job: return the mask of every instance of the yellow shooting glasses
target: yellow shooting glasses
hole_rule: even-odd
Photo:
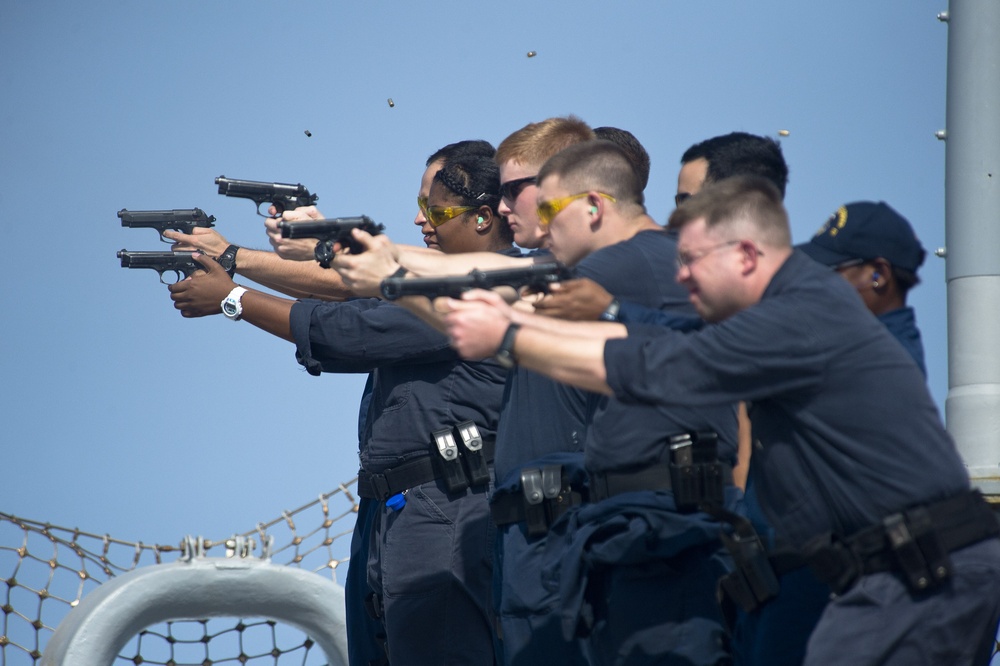
[[[424,209],[425,216],[431,225],[436,228],[457,216],[469,211],[477,210],[480,206],[460,206],[456,207],[452,206],[446,207],[432,206]]]
[[[538,204],[537,210],[540,226],[547,227],[557,215],[571,203],[576,200],[588,196],[590,192],[584,192],[575,195],[554,199]],[[615,198],[605,193],[598,193],[598,195],[612,202],[616,202]]]

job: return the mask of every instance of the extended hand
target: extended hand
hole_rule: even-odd
[[[495,293],[483,290],[472,290],[465,293],[462,300],[452,299],[438,299],[443,302],[443,308],[447,313],[444,318],[450,342],[462,358],[470,360],[486,358],[494,355],[500,346],[504,335],[514,316],[513,310]]]
[[[280,218],[275,218],[276,209],[272,206],[268,209],[272,217],[265,219],[265,229],[271,245],[278,256],[284,259],[298,261],[314,261],[317,241],[309,238],[297,239],[282,238],[278,223],[282,221],[293,223],[297,221],[324,219],[322,215],[315,206],[302,207],[284,211]]]
[[[593,321],[598,320],[612,302],[613,296],[597,283],[587,278],[581,278],[552,285],[551,292],[535,303],[535,311],[539,314],[563,319],[583,321]]]
[[[212,228],[194,227],[191,234],[186,234],[170,230],[164,231],[164,237],[174,241],[172,250],[193,251],[203,252],[211,257],[218,257],[223,254],[230,244],[223,236]]]
[[[189,318],[220,314],[222,301],[236,285],[221,266],[209,256],[202,254],[196,254],[192,257],[204,267],[204,271],[197,271],[190,277],[168,286],[175,309],[180,310],[183,317]]]
[[[354,293],[359,296],[380,297],[380,281],[396,272],[400,267],[395,258],[396,248],[390,239],[385,235],[373,236],[360,229],[353,229],[353,237],[365,250],[359,254],[337,254],[330,265],[339,272],[346,286]]]

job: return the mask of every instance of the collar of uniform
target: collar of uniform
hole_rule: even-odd
[[[801,279],[801,270],[807,270],[828,273],[842,282],[845,282],[831,270],[821,265],[800,250],[795,249],[775,273],[764,292],[762,299],[783,292],[786,288],[796,285]]]

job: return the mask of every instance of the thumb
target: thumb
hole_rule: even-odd
[[[217,270],[221,270],[221,266],[211,257],[201,252],[194,252],[192,255],[192,259],[201,265],[204,269],[206,273],[210,274]]]
[[[375,241],[373,236],[367,232],[359,228],[352,229],[352,237],[366,250],[371,249],[374,245]]]

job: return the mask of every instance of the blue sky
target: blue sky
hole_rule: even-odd
[[[121,269],[115,251],[162,249],[155,232],[121,228],[116,211],[202,207],[232,243],[266,248],[263,225],[250,202],[216,195],[215,176],[306,184],[327,216],[369,215],[397,241],[418,243],[413,202],[426,155],[460,138],[499,141],[528,122],[573,112],[594,126],[613,125],[631,130],[651,152],[653,168],[646,199],[652,216],[663,222],[670,212],[680,153],[693,143],[734,129],[782,137],[791,173],[787,199],[796,242],[804,242],[842,202],[883,199],[910,219],[930,254],[912,298],[924,336],[932,394],[941,408],[947,393],[945,263],[931,254],[944,242],[944,146],[933,133],[945,127],[946,26],[934,18],[946,3],[900,0],[834,2],[654,0],[483,3],[457,0],[360,2],[62,1],[6,0],[0,9],[0,204],[9,212],[7,253],[0,265],[2,467],[0,511],[129,540],[176,544],[187,533],[215,539],[250,529],[335,487],[356,473],[356,419],[364,376],[308,376],[295,362],[291,344],[222,317],[183,320],[152,272]]]

